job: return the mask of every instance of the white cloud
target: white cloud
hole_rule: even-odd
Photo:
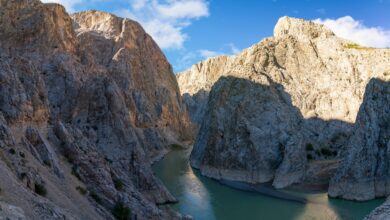
[[[173,24],[156,19],[154,19],[144,23],[144,27],[146,31],[150,34],[159,45],[160,47],[165,49],[174,48],[182,48],[185,40],[187,39],[187,34],[183,33],[181,27],[176,26]]]
[[[240,53],[241,51],[232,43],[228,43],[230,44],[226,44],[222,49],[218,51],[214,51],[205,49],[199,50],[198,51],[199,56],[203,59],[207,59],[207,58],[219,56],[224,55],[236,55]]]
[[[230,54],[232,55],[236,55],[240,53],[242,51],[240,49],[236,47],[233,43],[230,43],[226,45],[230,48],[231,52]]]
[[[386,30],[380,27],[368,27],[364,25],[361,21],[354,20],[351,16],[346,16],[336,19],[317,19],[313,21],[315,22],[323,24],[332,30],[336,35],[346,39],[357,43],[363,46],[370,47],[375,47],[379,48],[390,47],[390,30]]]
[[[194,52],[188,52],[182,51],[179,57],[180,58],[177,58],[175,63],[174,68],[176,72],[180,72],[185,70],[192,66],[193,65],[195,61],[199,59],[198,54]]]
[[[82,0],[40,0],[44,3],[56,3],[60,4],[64,6],[68,12],[74,12],[75,10],[75,8],[74,8],[76,4],[78,4],[82,2]]]
[[[225,44],[223,47],[218,50],[213,50],[203,49],[195,51],[190,51],[184,50],[186,49],[179,51],[180,55],[175,61],[175,63],[174,68],[176,72],[180,72],[190,68],[193,64],[209,58],[218,56],[227,55],[236,55],[241,52],[234,44],[230,43],[229,44]]]
[[[193,21],[200,18],[209,16],[209,5],[208,0],[130,0],[130,4],[128,9],[117,10],[115,13],[120,16],[129,18],[138,21],[145,28],[146,32],[150,34],[161,48],[166,49],[179,49],[183,48],[184,42],[189,38],[182,29],[192,24]]]
[[[209,15],[208,6],[207,2],[196,0],[189,0],[185,1],[174,1],[169,4],[156,4],[155,6],[158,12],[162,15],[166,17],[177,18],[198,18],[202,17],[207,16]]]
[[[145,7],[145,6],[147,2],[147,0],[133,0],[131,3],[132,7],[137,10],[141,9],[141,8]]]
[[[205,49],[201,50],[198,51],[200,56],[203,58],[207,58],[206,59],[210,57],[214,57],[219,56],[224,54],[222,53],[217,51],[213,51]]]

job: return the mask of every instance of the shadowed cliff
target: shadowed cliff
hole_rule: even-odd
[[[329,195],[333,197],[339,197],[354,200],[369,200],[378,197],[385,197],[390,195],[390,190],[388,186],[390,185],[390,95],[390,82],[380,79],[372,79],[368,84],[354,127],[353,133],[346,145],[346,151],[342,158],[343,161],[335,176],[332,179],[329,189]]]
[[[264,75],[268,82],[263,84],[244,79],[229,76],[220,78],[214,85],[211,90],[205,114],[191,156],[191,164],[195,167],[200,169],[203,175],[219,179],[242,181],[253,183],[272,182],[274,186],[278,188],[296,184],[304,183],[312,187],[326,187],[329,179],[337,166],[337,154],[340,150],[340,146],[346,141],[351,130],[351,124],[336,120],[326,121],[316,118],[305,119],[297,108],[292,104],[290,95],[285,91],[283,86],[274,82]],[[321,129],[327,129],[328,133],[322,133]]]

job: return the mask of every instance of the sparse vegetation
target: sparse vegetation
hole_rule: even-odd
[[[65,143],[63,141],[61,144],[63,148],[63,152],[62,150],[63,155],[69,163],[73,163],[74,161],[72,157],[72,152],[68,149],[65,147]]]
[[[46,165],[47,167],[51,167],[51,162],[49,160],[45,160],[43,161],[44,165]]]
[[[123,182],[119,179],[115,179],[113,180],[115,188],[120,191],[121,190],[123,189]]]
[[[101,199],[96,193],[92,192],[90,194],[91,197],[96,203],[101,204]]]
[[[83,187],[79,186],[76,187],[76,189],[81,193],[79,194],[86,195],[88,191]]]
[[[306,151],[313,151],[314,149],[313,145],[310,143],[309,142],[306,146]]]
[[[328,156],[332,156],[333,154],[333,153],[329,148],[323,147],[325,148],[321,148],[321,151],[322,155]]]
[[[130,208],[126,207],[122,202],[117,202],[115,206],[112,211],[113,216],[118,220],[130,220],[131,216],[131,212]]]
[[[348,49],[371,49],[373,48],[364,47],[358,44],[354,43],[350,43],[343,46]]]
[[[177,144],[171,144],[170,147],[172,150],[179,150],[184,149],[184,146]]]
[[[34,190],[36,194],[37,193],[38,195],[45,196],[47,195],[47,191],[44,185],[36,183],[35,184]]]
[[[114,162],[112,160],[106,157],[104,158],[108,163],[112,164]]]
[[[344,45],[345,48],[350,49],[361,49],[361,46],[355,43],[352,43]]]
[[[81,180],[81,178],[78,172],[78,167],[75,165],[72,166],[72,170],[71,174],[75,176],[77,179]]]
[[[9,151],[10,154],[14,155],[16,153],[15,149],[11,148]]]

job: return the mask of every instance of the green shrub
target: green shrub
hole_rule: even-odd
[[[51,167],[52,166],[50,161],[49,160],[45,160],[43,161],[44,165],[46,165],[47,167]]]
[[[72,152],[64,146],[65,144],[66,143],[62,143],[64,147],[63,151],[63,155],[66,159],[68,162],[72,164],[74,161],[73,157],[72,156]]]
[[[118,179],[115,179],[113,180],[115,188],[120,191],[121,190],[123,189],[123,182],[122,181]]]
[[[109,163],[112,164],[114,162],[112,160],[107,157],[103,158]]]
[[[310,143],[309,142],[306,146],[306,151],[313,151],[314,149],[313,145]]]
[[[321,151],[322,154],[326,156],[332,156],[333,154],[333,152],[328,148],[322,148]]]
[[[9,153],[13,155],[16,153],[15,149],[11,148],[10,150],[9,148]]]
[[[115,206],[112,211],[113,216],[118,220],[130,220],[131,216],[131,211],[128,207],[124,206],[125,205],[121,202],[117,202]]]
[[[82,195],[86,195],[87,194],[87,190],[84,188],[80,186],[77,186],[76,188]]]
[[[25,154],[23,152],[19,152],[19,156],[23,158],[25,158]]]
[[[36,193],[42,196],[46,196],[47,192],[47,191],[44,185],[36,183],[35,184],[35,188],[34,186],[35,192]]]
[[[100,198],[96,193],[92,192],[90,194],[91,198],[95,200],[95,202],[98,202],[96,203],[101,204],[101,199]]]
[[[81,180],[81,178],[78,172],[78,168],[75,164],[74,166],[73,164],[71,174],[75,176],[77,179]]]
[[[171,144],[170,147],[172,150],[179,150],[184,149],[184,146],[177,144]]]
[[[313,160],[313,156],[311,154],[307,154],[307,159],[309,160]]]
[[[364,48],[359,45],[355,43],[352,43],[344,45],[345,48],[350,49],[360,49]]]

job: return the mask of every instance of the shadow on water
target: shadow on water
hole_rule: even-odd
[[[278,198],[268,195],[235,189],[203,176],[197,170],[193,170],[189,164],[188,159],[191,149],[173,151],[167,155],[153,166],[155,173],[163,182],[168,189],[179,201],[177,204],[170,205],[172,208],[184,214],[188,214],[199,220],[230,220],[243,219],[247,220],[268,219],[276,220],[283,219],[296,219],[300,220],[313,219],[323,220],[334,219],[343,219],[348,220],[361,219],[377,206],[383,202],[383,200],[376,200],[369,202],[362,203],[333,199],[328,199],[327,193],[295,193],[276,191],[281,193],[282,197],[288,195],[295,199],[300,197],[303,201],[294,201]]]

